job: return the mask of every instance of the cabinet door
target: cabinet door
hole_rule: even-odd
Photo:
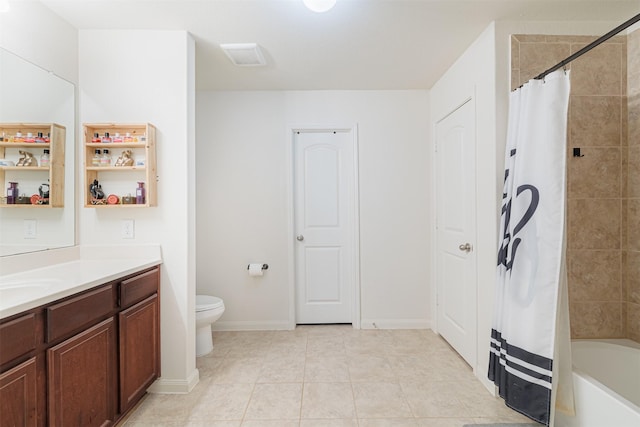
[[[160,375],[160,340],[159,307],[158,294],[154,295],[123,311],[119,315],[120,365],[120,412],[124,413],[129,407],[136,403],[146,390]]]
[[[36,410],[37,400],[37,379],[36,358],[34,357],[6,372],[0,375],[0,426],[37,426]]]
[[[112,425],[116,415],[117,365],[117,347],[115,323],[112,317],[48,350],[48,385],[49,407],[49,425],[64,427],[80,426],[84,427]]]

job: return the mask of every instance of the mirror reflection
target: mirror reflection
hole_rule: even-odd
[[[19,124],[1,135],[0,152],[5,161],[0,161],[2,184],[2,199],[0,205],[0,256],[4,256],[75,245],[75,208],[74,204],[75,160],[75,90],[73,84],[0,47],[0,124]],[[55,204],[45,205],[34,203],[7,205],[7,195],[17,186],[19,200],[36,200],[35,195],[41,196],[41,189],[48,189],[50,173],[47,168],[20,170],[11,164],[18,162],[19,151],[31,152],[40,163],[46,143],[39,147],[34,143],[33,150],[10,146],[9,138],[14,137],[21,127],[28,128],[27,124],[54,125],[55,129],[64,128],[61,144],[64,148],[63,159],[58,156],[57,181],[62,187],[57,194],[63,196]],[[38,138],[38,133],[32,133],[31,138]],[[28,138],[26,133],[20,138]]]

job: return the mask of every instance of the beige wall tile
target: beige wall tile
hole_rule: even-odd
[[[574,61],[571,68],[572,84],[572,94],[579,95],[622,95],[622,44],[602,44]],[[577,51],[585,45],[572,45],[572,53]]]
[[[558,41],[565,42],[575,44],[581,44],[585,45],[590,43],[596,40],[599,36],[573,36],[567,35],[555,36],[547,35],[547,41],[554,41],[556,38]],[[626,43],[626,35],[619,35],[611,38],[602,44],[604,45],[611,44],[622,44]]]
[[[519,70],[520,66],[519,56],[520,52],[520,43],[518,39],[515,35],[512,35],[510,39],[511,55],[511,68],[514,69]]]
[[[622,110],[621,111],[622,98],[618,96],[604,96],[600,97],[588,96],[578,96],[572,95],[569,116],[569,125],[572,147],[591,146],[616,146],[620,145],[620,137],[621,131],[620,126]]]
[[[640,199],[629,199],[627,203],[628,205],[628,215],[627,219],[628,223],[628,242],[627,246],[629,250],[636,251],[640,251]]]
[[[620,268],[621,275],[621,300],[624,302],[628,301],[629,297],[629,281],[628,254],[628,250],[621,250],[621,270]]]
[[[620,215],[621,205],[619,199],[575,199],[568,202],[568,247],[572,249],[620,249]]]
[[[627,301],[640,304],[640,252],[634,251],[629,251],[627,254],[627,291],[628,297]]]
[[[605,148],[596,148],[586,147],[581,150],[581,154],[585,157],[569,157],[567,162],[569,178],[568,197],[573,199],[578,198],[608,198],[621,197],[621,156],[619,147]]]
[[[621,133],[620,138],[620,142],[622,146],[628,146],[628,97],[624,96],[621,100],[621,114],[620,129]]]
[[[629,168],[629,147],[622,145],[620,153],[621,154],[620,182],[621,191],[620,193],[622,198],[628,197],[628,190]],[[623,213],[624,216],[624,210]]]
[[[628,240],[628,199],[624,198],[621,201],[621,249],[627,250],[629,249]]]
[[[511,36],[517,39],[517,40],[521,42],[536,43],[543,43],[547,40],[545,35],[523,34],[519,34],[517,35],[516,35]]]
[[[570,293],[571,301],[621,301],[621,252],[617,250],[573,250],[568,253]]]
[[[571,335],[573,339],[590,338],[618,338],[623,336],[622,302],[573,302],[570,307],[571,329]]]
[[[640,91],[639,91],[635,93],[630,93],[628,96],[628,122],[627,126],[628,130],[628,146],[640,146]],[[638,79],[640,81],[640,74]]]
[[[628,148],[628,166],[627,197],[632,198],[640,198],[640,145],[636,145]]]
[[[570,45],[566,43],[528,43],[520,42],[520,59],[519,68],[521,72],[526,74],[528,79],[537,75],[561,61],[570,55]]]
[[[627,334],[628,338],[640,343],[640,304],[628,303],[627,306]]]
[[[628,35],[627,44],[627,65],[629,76],[633,73],[640,73],[640,30],[637,30],[632,33]],[[639,87],[640,83],[636,80],[630,80],[628,81],[629,87]]]

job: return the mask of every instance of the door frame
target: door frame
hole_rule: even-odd
[[[360,240],[359,189],[359,171],[358,128],[357,124],[332,126],[326,125],[288,125],[286,129],[287,141],[287,163],[288,167],[287,180],[287,227],[289,272],[289,314],[288,325],[290,330],[295,329],[296,325],[296,253],[295,238],[296,234],[295,225],[295,166],[294,145],[296,140],[295,136],[297,132],[328,132],[339,131],[352,133],[353,163],[352,167],[353,173],[352,179],[353,209],[350,220],[351,224],[350,239],[353,250],[353,265],[351,297],[352,304],[351,311],[352,327],[360,330],[361,316],[360,297],[361,293],[360,280],[360,249],[359,244]]]
[[[432,229],[433,233],[432,252],[431,260],[434,267],[431,274],[432,286],[431,291],[432,329],[435,333],[439,334],[438,327],[438,279],[439,275],[438,254],[439,243],[438,232],[438,201],[439,191],[438,187],[439,181],[438,174],[439,156],[442,154],[437,151],[437,125],[466,104],[471,103],[474,111],[475,131],[475,143],[474,157],[475,173],[477,178],[477,151],[477,109],[475,92],[464,96],[460,102],[456,102],[451,109],[436,120],[432,122],[433,159],[432,168],[432,191],[434,203],[432,205]],[[476,372],[478,360],[478,315],[479,311],[478,302],[478,278],[477,261],[478,239],[477,212],[478,194],[477,179],[473,183],[476,188],[473,204],[474,232],[473,270],[474,272],[473,281],[476,299],[474,330],[474,358],[474,362],[471,367],[474,373]]]

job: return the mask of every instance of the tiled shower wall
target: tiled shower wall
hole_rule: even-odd
[[[627,35],[614,37],[570,64],[567,68],[571,70],[571,86],[568,127],[567,178],[567,246],[571,328],[572,338],[610,338],[629,337],[640,342],[640,270],[640,232],[637,219],[640,212],[640,191],[637,187],[640,143],[638,139],[640,128],[637,124],[640,105],[638,34],[627,39]],[[511,37],[512,55],[512,88],[517,87],[536,75],[559,62],[592,41],[596,37],[575,36],[515,35]],[[572,157],[573,147],[580,147],[583,157]],[[630,73],[634,70],[638,78],[627,79],[627,64]],[[635,104],[626,96],[635,89]],[[631,129],[634,116],[636,122],[634,138]],[[627,63],[628,54],[635,58]]]
[[[627,336],[635,341],[640,342],[640,30],[636,30],[628,36],[628,49],[627,58],[628,80],[627,84],[628,102],[628,169],[627,192],[628,239],[626,243],[626,278],[628,294],[626,299],[627,307]]]

